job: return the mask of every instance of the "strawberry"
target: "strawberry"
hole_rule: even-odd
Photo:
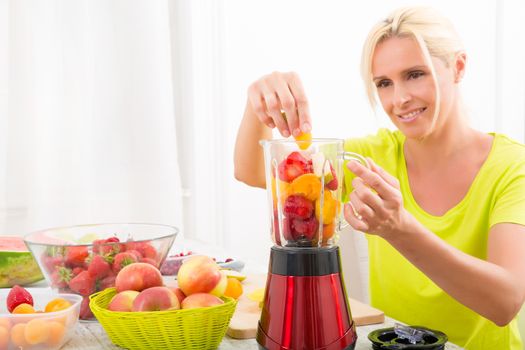
[[[12,287],[12,288],[8,294],[6,301],[7,308],[10,313],[19,305],[24,303],[33,306],[33,299],[31,295],[27,290],[22,287],[16,285]]]
[[[296,178],[301,175],[308,173],[312,173],[313,171],[312,161],[308,160],[304,157],[298,152],[293,152],[288,155],[288,157],[281,162],[278,167],[279,179],[286,182],[292,182]]]
[[[93,252],[103,255],[113,255],[123,251],[125,251],[125,245],[120,243],[119,237],[109,237],[111,238],[97,240],[93,241]]]
[[[284,204],[284,212],[288,218],[294,219],[295,218],[305,219],[309,218],[312,214],[314,210],[314,206],[312,202],[303,196],[301,195],[290,195],[286,200]]]
[[[337,190],[338,186],[338,180],[334,169],[331,163],[330,164],[330,168],[332,176],[332,180],[325,185],[326,188],[333,191]]]
[[[149,258],[145,258],[145,257],[140,259],[140,262],[146,263],[158,268],[158,264],[157,263],[154,259]]]
[[[69,281],[69,285],[70,289],[84,296],[88,296],[95,291],[95,283],[96,281],[94,277],[90,275],[88,271],[83,271]]]
[[[114,258],[112,268],[115,273],[117,273],[124,267],[132,263],[135,263],[139,261],[139,258],[134,254],[130,252],[132,251],[125,251],[127,252],[118,253]]]
[[[139,251],[132,249],[127,249],[126,252],[129,253],[130,253],[136,256],[139,261],[142,257],[143,257],[141,253]]]
[[[66,248],[66,253],[65,262],[67,266],[74,267],[79,267],[84,265],[86,259],[89,255],[89,253],[87,247],[83,246],[70,246]]]
[[[46,253],[44,253],[41,258],[42,263],[47,272],[52,273],[55,269],[57,267],[64,266],[64,260],[62,256],[51,256]]]
[[[157,251],[156,250],[150,243],[151,242],[135,242],[131,241],[126,243],[126,251],[131,250],[135,250],[139,252],[143,258],[145,258],[156,259],[157,255]]]
[[[111,265],[100,255],[93,255],[93,256],[87,270],[91,276],[100,279],[105,277],[110,273],[111,269]]]
[[[116,275],[112,273],[111,274],[102,279],[98,281],[97,282],[96,290],[99,291],[103,290],[107,288],[114,287],[115,285]]]
[[[64,267],[56,267],[52,274],[51,275],[51,283],[53,287],[61,288],[65,288],[68,284],[74,274],[71,269]]]
[[[94,318],[94,316],[89,306],[89,301],[90,301],[88,296],[84,296],[84,297],[80,306],[79,318],[85,320]]]
[[[315,216],[305,220],[301,219],[292,219],[292,234],[295,240],[302,238],[309,240],[312,240],[318,231],[319,226],[319,222]]]

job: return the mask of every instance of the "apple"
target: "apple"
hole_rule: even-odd
[[[133,302],[132,307],[132,311],[136,312],[151,311],[160,311],[169,310],[180,309],[179,300],[175,294],[170,288],[162,286],[157,286],[146,289],[140,292]]]
[[[111,300],[107,308],[112,311],[124,312],[128,312],[132,311],[132,307],[134,299],[139,295],[138,291],[131,290],[127,290],[119,293],[114,296]]]
[[[194,256],[185,260],[178,271],[177,278],[179,288],[183,291],[186,296],[197,293],[209,293],[213,292],[217,297],[223,295],[227,285],[227,279],[225,274],[220,271],[220,268],[213,259],[206,256]]]
[[[115,280],[115,284],[117,292],[121,292],[127,290],[141,291],[152,287],[163,286],[163,281],[162,276],[159,270],[154,266],[147,263],[142,263],[134,263],[126,266],[120,270]]]
[[[186,297],[183,301],[181,305],[182,309],[189,309],[193,308],[208,307],[223,304],[223,300],[214,295],[207,293],[196,293]]]

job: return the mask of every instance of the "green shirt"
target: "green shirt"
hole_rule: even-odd
[[[419,207],[412,195],[409,184],[403,148],[405,138],[400,132],[381,129],[375,136],[345,140],[345,150],[355,152],[371,158],[384,169],[399,180],[405,208],[424,226],[452,246],[475,257],[486,260],[488,236],[491,226],[504,222],[525,225],[525,146],[500,134],[495,134],[491,151],[464,198],[442,216],[434,216]],[[373,306],[383,310],[385,314],[409,325],[420,325],[442,331],[448,335],[450,341],[468,349],[480,350],[487,349],[522,349],[516,318],[506,327],[500,327],[466,307],[451,297],[380,237],[367,234],[369,254],[369,277],[371,302]],[[345,185],[350,193],[352,175],[345,166]]]

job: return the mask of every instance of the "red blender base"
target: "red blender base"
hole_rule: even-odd
[[[257,340],[260,349],[275,350],[345,350],[354,349],[357,338],[354,322],[352,320],[346,292],[342,281],[338,247],[324,248],[294,248],[272,247],[270,262],[270,272],[267,279],[265,297],[257,334]]]

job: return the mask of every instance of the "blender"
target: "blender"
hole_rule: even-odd
[[[269,267],[262,310],[256,337],[260,349],[274,350],[299,349],[345,350],[354,349],[357,337],[342,276],[341,262],[337,240],[337,234],[343,226],[341,198],[343,165],[348,160],[356,160],[368,166],[366,159],[360,155],[343,151],[343,139],[314,139],[310,141],[278,140],[264,140],[260,142],[264,150],[265,167],[272,239],[274,243],[271,249]]]

